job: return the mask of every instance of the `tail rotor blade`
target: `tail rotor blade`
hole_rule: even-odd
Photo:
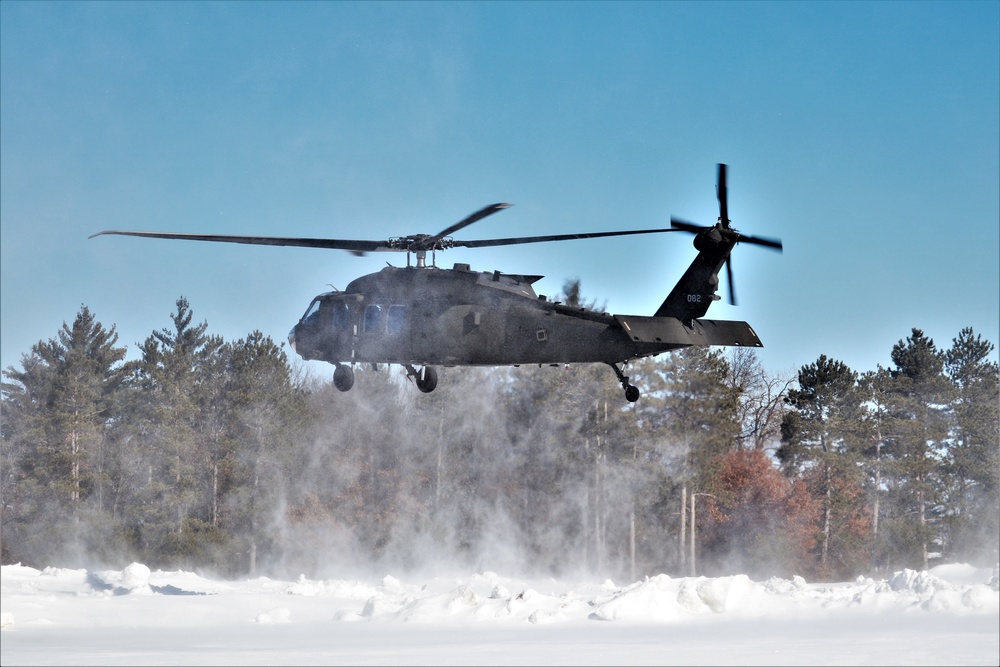
[[[720,209],[720,221],[725,228],[729,228],[728,208],[727,183],[726,175],[727,173],[727,165],[719,162],[718,167],[717,193]]]
[[[779,240],[762,237],[746,236],[740,233],[738,241],[741,243],[745,243],[757,245],[774,249],[782,253],[783,247],[782,242]]]

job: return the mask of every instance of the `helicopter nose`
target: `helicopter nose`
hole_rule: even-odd
[[[292,351],[297,353],[295,339],[295,334],[297,326],[293,326],[288,335],[288,341]]]

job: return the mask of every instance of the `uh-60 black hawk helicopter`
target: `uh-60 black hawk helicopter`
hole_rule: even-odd
[[[702,319],[717,296],[720,269],[725,265],[733,304],[732,273],[729,257],[736,244],[747,243],[782,250],[781,241],[743,235],[731,227],[727,207],[726,165],[719,163],[717,188],[720,213],[717,224],[705,227],[672,218],[670,228],[463,241],[450,238],[454,232],[510,206],[502,203],[488,206],[434,235],[420,234],[381,241],[164,233],[129,231],[103,231],[90,237],[106,234],[251,244],[341,249],[360,255],[370,252],[407,252],[407,267],[387,267],[354,280],[343,290],[317,295],[287,337],[293,350],[306,360],[322,360],[335,365],[334,385],[343,392],[353,387],[355,364],[400,364],[422,392],[432,392],[437,384],[436,366],[491,366],[533,364],[605,363],[613,369],[630,403],[638,400],[640,393],[623,371],[631,360],[690,346],[763,346],[757,335],[747,322]],[[698,254],[653,316],[614,315],[561,304],[537,295],[531,286],[543,276],[471,271],[469,264],[455,264],[451,270],[436,267],[434,252],[455,247],[473,248],[666,232],[691,231]]]

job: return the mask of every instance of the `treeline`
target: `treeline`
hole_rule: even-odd
[[[313,379],[260,331],[231,343],[209,333],[182,297],[169,324],[139,344],[139,359],[128,361],[113,326],[108,329],[85,307],[50,340],[39,342],[2,376],[2,562],[76,566],[142,561],[152,567],[198,569],[223,575],[334,576],[365,566],[406,569],[458,567],[564,575],[586,571],[630,580],[662,572],[677,576],[744,572],[756,577],[801,575],[830,580],[933,564],[936,558],[995,565],[1000,537],[1000,399],[994,346],[966,328],[943,350],[916,328],[890,350],[894,367],[860,373],[824,355],[789,378],[765,372],[752,350],[723,351],[694,348],[633,363],[626,371],[643,393],[639,403],[627,404],[611,370],[599,364],[552,368],[442,369],[438,389],[426,396],[410,387],[395,367],[359,370],[354,390],[341,394],[330,381]]]

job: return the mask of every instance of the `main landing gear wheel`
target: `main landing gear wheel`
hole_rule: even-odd
[[[435,368],[426,365],[416,377],[416,384],[418,389],[424,393],[430,393],[437,387],[437,374]]]
[[[334,385],[339,391],[344,392],[349,391],[352,387],[354,383],[354,373],[351,367],[339,364],[337,363],[333,378]]]
[[[419,390],[424,393],[430,393],[436,388],[438,379],[436,370],[430,366],[423,366],[419,372],[412,365],[406,365],[407,377],[414,379],[416,385]]]
[[[608,363],[614,371],[624,390],[626,401],[634,403],[640,398],[640,390],[636,386],[629,384],[629,377],[624,375],[623,370],[613,363]],[[623,362],[623,366],[628,362]]]

